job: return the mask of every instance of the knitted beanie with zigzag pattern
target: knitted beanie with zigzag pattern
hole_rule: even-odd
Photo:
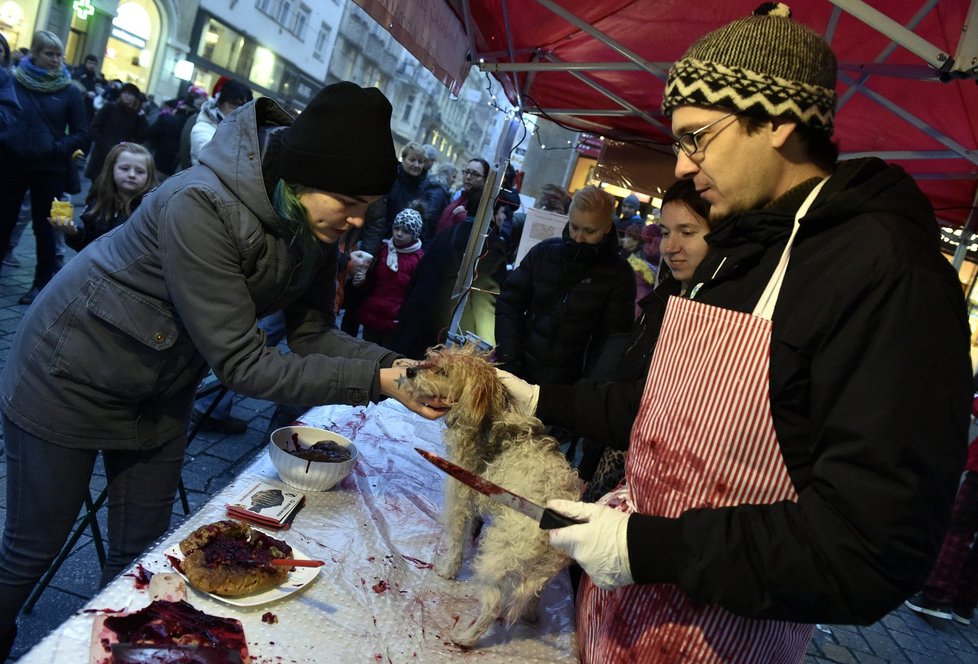
[[[765,3],[752,16],[736,20],[700,38],[669,71],[662,109],[667,116],[679,105],[698,105],[724,108],[761,117],[787,117],[831,134],[837,97],[835,90],[837,64],[835,54],[818,33],[790,18],[790,10],[782,3]]]

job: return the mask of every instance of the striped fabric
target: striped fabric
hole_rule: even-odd
[[[640,513],[674,517],[693,507],[716,507],[797,499],[782,459],[771,416],[768,389],[770,320],[677,298],[670,299],[630,444],[626,472],[632,503]],[[675,585],[634,585],[607,592],[596,588],[585,578],[580,590],[578,619],[583,662],[725,662],[771,664],[802,661],[813,630],[813,625],[739,618],[716,606],[696,605]]]

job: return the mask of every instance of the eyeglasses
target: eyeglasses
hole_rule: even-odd
[[[682,153],[690,158],[699,151],[698,136],[703,132],[711,128],[724,120],[736,115],[736,113],[730,113],[696,130],[682,134],[678,138],[672,145],[673,151],[677,157]]]
[[[482,172],[466,169],[461,171],[462,177],[471,177],[475,178],[476,177],[481,178],[485,177]]]

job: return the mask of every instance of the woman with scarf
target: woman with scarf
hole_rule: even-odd
[[[70,70],[64,65],[62,41],[54,34],[43,30],[34,34],[29,55],[21,59],[14,75],[14,86],[21,111],[16,120],[0,132],[0,248],[6,252],[26,191],[31,193],[32,225],[36,240],[37,263],[32,288],[20,298],[19,304],[31,304],[39,292],[51,279],[55,271],[55,232],[47,221],[52,201],[65,192],[73,151],[86,148],[89,142],[88,121],[82,94],[71,82]]]

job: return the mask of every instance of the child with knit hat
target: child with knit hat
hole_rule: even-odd
[[[423,225],[423,206],[415,200],[410,206],[397,214],[393,222],[392,235],[383,241],[378,259],[374,261],[363,282],[367,294],[358,311],[363,328],[363,339],[387,346],[397,325],[397,316],[409,283],[424,253],[420,237]]]

